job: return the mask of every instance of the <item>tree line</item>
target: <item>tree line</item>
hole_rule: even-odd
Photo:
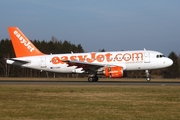
[[[0,42],[0,77],[84,77],[87,75],[81,74],[65,74],[49,72],[41,71],[28,68],[22,68],[19,66],[10,65],[6,64],[6,59],[15,57],[15,55],[11,41],[8,39],[1,39]],[[54,54],[67,53],[71,53],[71,51],[74,53],[83,53],[84,51],[82,46],[81,45],[81,44],[76,45],[67,40],[61,41],[63,40],[58,40],[54,37],[53,36],[51,41],[39,40],[33,40],[32,43],[42,52],[46,54]],[[173,52],[171,52],[168,57],[172,59],[174,63],[173,64],[173,65],[167,68],[156,70],[152,70],[151,73],[151,77],[156,78],[179,78],[180,76],[180,56],[177,55]],[[128,71],[127,73],[127,77],[132,78],[140,78],[146,75],[144,71]],[[105,52],[105,49],[101,49],[98,51]]]
[[[27,68],[21,68],[20,66],[10,65],[6,64],[6,59],[9,58],[14,58],[15,56],[14,50],[11,41],[8,39],[4,39],[0,40],[0,77],[52,77],[50,76],[57,77],[61,76],[66,77],[71,76],[73,75],[65,74],[60,74],[48,72],[41,71]],[[51,41],[47,41],[43,40],[42,41],[38,40],[35,40],[31,41],[40,51],[46,54],[51,54],[66,53],[70,53],[71,51],[74,53],[80,53],[84,52],[83,48],[81,45],[81,44],[76,45],[71,43],[70,41],[64,40],[65,41],[58,40],[55,38],[53,36]]]

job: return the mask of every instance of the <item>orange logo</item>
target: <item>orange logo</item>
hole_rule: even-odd
[[[14,31],[14,35],[16,35],[16,37],[21,41],[19,42],[25,45],[23,46],[26,46],[29,51],[32,52],[33,52],[34,48],[32,47],[30,42],[28,40],[28,42],[22,37],[24,36],[19,35],[21,34],[17,32],[19,31]]]
[[[137,53],[119,53],[115,54],[109,53],[102,54],[92,53],[88,55],[89,54],[78,55],[62,56],[56,56],[51,59],[52,63],[55,64],[64,64],[63,60],[77,60],[82,62],[86,62],[90,63],[95,62],[123,62],[121,61],[130,62],[136,62],[143,61],[143,53],[141,52]]]

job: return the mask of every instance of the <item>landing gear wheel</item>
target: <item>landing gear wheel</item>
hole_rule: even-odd
[[[151,77],[148,77],[146,79],[149,83],[151,79]]]
[[[100,79],[96,76],[94,76],[94,82],[98,82],[98,79]]]
[[[93,77],[88,77],[88,81],[91,82],[95,81],[94,80]]]
[[[88,77],[88,81],[91,82],[98,82],[98,79],[100,79],[96,76],[92,77]]]
[[[151,79],[149,72],[149,70],[147,70],[145,71],[146,75],[146,79],[149,83]]]

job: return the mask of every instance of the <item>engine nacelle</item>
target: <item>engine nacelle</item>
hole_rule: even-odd
[[[122,78],[123,76],[123,67],[119,66],[112,66],[108,67],[105,67],[104,72],[104,73],[106,77],[115,78]]]

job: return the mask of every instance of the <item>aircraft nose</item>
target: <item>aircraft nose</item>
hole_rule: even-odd
[[[170,58],[168,58],[167,62],[166,62],[168,66],[170,66],[174,63],[173,62]]]

